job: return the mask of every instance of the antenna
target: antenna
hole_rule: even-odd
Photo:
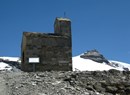
[[[66,12],[64,12],[64,18],[66,18]]]

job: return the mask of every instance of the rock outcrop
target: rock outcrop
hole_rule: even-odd
[[[79,57],[86,59],[90,59],[97,62],[101,63],[106,62],[104,63],[109,63],[109,61],[101,54],[96,50],[92,50],[88,51]]]

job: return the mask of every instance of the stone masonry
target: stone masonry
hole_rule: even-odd
[[[38,71],[48,71],[52,70],[59,71],[71,71],[72,69],[72,50],[71,33],[71,21],[67,18],[56,18],[54,25],[54,33],[46,33],[28,32],[23,32],[22,42],[21,49],[21,57],[22,61],[21,64],[21,69],[24,71],[33,71],[33,64],[29,62],[29,59],[32,58],[38,58],[39,60],[39,62],[38,63],[34,63],[35,65],[35,70]]]

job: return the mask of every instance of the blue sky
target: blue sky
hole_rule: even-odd
[[[45,33],[54,31],[53,26],[55,18],[56,17],[64,17],[64,12],[66,12],[66,17],[70,18],[72,22],[72,32],[73,52],[73,56],[77,55],[91,49],[96,49],[106,57],[106,58],[111,59],[117,60],[130,63],[130,42],[129,44],[130,38],[130,1],[128,0],[0,0],[0,56],[20,56],[21,54],[21,45],[22,35],[23,31],[41,32],[45,32]]]

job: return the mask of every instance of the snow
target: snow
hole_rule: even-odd
[[[11,70],[13,68],[7,64],[3,62],[0,62],[0,70]]]
[[[0,62],[0,70],[12,70],[12,66],[9,65],[9,64],[2,62]],[[8,61],[20,62],[19,57],[0,57],[0,59],[2,59]]]
[[[73,57],[73,71],[77,70],[82,71],[87,71],[85,70],[90,71],[94,71],[98,70],[102,71],[105,70],[114,69],[114,68],[108,65],[107,65],[104,63],[100,64],[102,63],[95,62],[89,59],[84,59],[79,57],[81,56],[75,56],[77,57]]]
[[[16,61],[16,63],[19,59],[19,57],[0,57],[0,59],[12,61]]]
[[[121,71],[125,70],[123,69],[124,67],[129,69],[130,71],[130,64],[125,63],[116,61],[109,61],[110,63],[113,62],[119,65],[119,67],[117,67],[111,66],[106,63],[100,63],[93,61],[89,59],[84,59],[79,56],[81,55],[74,57],[72,59],[73,63],[72,67],[74,72],[75,71],[101,71],[105,70],[116,69]]]
[[[109,60],[109,62],[118,64],[119,66],[119,68],[128,68],[130,71],[130,64],[122,62],[111,60]]]

